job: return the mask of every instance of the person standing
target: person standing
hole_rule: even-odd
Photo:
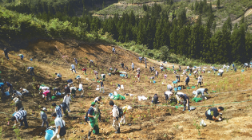
[[[102,80],[100,80],[101,87],[100,88],[100,93],[103,89],[103,94],[105,92],[104,88],[104,84]]]
[[[20,97],[16,97],[13,99],[15,103],[15,112],[20,111],[18,110],[23,110],[24,109],[22,104],[22,100],[21,102]]]
[[[188,84],[190,80],[189,76],[187,76],[185,82],[185,86],[190,86]]]
[[[155,94],[152,99],[152,103],[155,104],[157,104],[159,100],[158,101],[158,97],[157,94]]]
[[[201,74],[198,78],[197,88],[199,84],[201,88],[201,84],[203,84],[203,78]]]
[[[95,102],[93,102],[92,101],[91,106],[88,111],[88,119],[87,120],[89,124],[90,128],[88,134],[88,139],[90,139],[91,134],[94,129],[95,121],[96,118],[94,110],[95,110],[94,105],[95,107]]]
[[[20,127],[23,125],[23,121],[25,125],[25,129],[28,128],[28,125],[26,117],[27,116],[27,112],[24,110],[20,110],[18,111],[17,111],[11,119],[13,122],[14,120],[14,127],[15,127],[17,122],[20,122],[19,128]]]
[[[56,113],[54,113],[53,112],[52,117],[54,120],[55,125],[56,129],[54,134],[52,138],[49,140],[53,140],[57,139],[61,140],[65,140],[64,136],[65,136],[66,133],[65,122],[62,118],[58,118]]]
[[[63,102],[66,103],[66,107],[68,110],[69,113],[70,111],[70,104],[71,98],[70,93],[66,93],[68,94],[64,96]]]
[[[74,70],[76,74],[75,65],[73,64],[71,64],[71,69],[72,67],[71,71],[73,72]]]
[[[45,112],[48,110],[44,107],[41,111],[40,114],[42,121],[42,123],[41,127],[44,127],[45,122],[46,124],[46,128],[50,127],[49,126],[49,124],[47,120],[47,116]]]
[[[109,102],[109,104],[112,108],[112,110],[111,114],[113,118],[113,124],[112,125],[116,131],[115,133],[120,133],[120,129],[119,116],[119,112],[118,108],[114,103],[112,100]]]
[[[5,47],[4,49],[4,53],[6,58],[9,60],[8,53],[8,51]]]
[[[132,62],[131,68],[132,66],[132,71],[134,71],[134,63]]]
[[[84,66],[82,70],[82,72],[83,70],[86,75],[86,70],[87,70]]]
[[[52,103],[52,106],[55,107],[55,111],[57,115],[57,117],[62,118],[62,114],[61,107],[60,105],[56,105],[56,103]]]
[[[147,60],[148,59],[144,58],[145,68],[147,68]]]

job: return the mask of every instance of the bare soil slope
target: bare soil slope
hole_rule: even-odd
[[[82,80],[85,89],[84,98],[79,97],[80,93],[77,93],[77,98],[74,98],[70,105],[71,110],[69,118],[65,118],[67,130],[67,139],[87,139],[87,135],[89,127],[83,118],[91,103],[96,96],[103,96],[103,103],[100,108],[103,122],[99,122],[100,131],[99,135],[92,135],[92,139],[193,139],[250,139],[252,134],[251,132],[252,124],[250,120],[252,116],[251,109],[251,69],[241,73],[240,69],[236,73],[232,71],[224,73],[223,78],[211,73],[202,73],[204,80],[203,87],[209,88],[211,92],[206,101],[196,103],[191,101],[190,105],[196,107],[196,110],[189,112],[183,112],[181,107],[169,106],[165,106],[164,94],[167,84],[170,84],[175,78],[173,71],[167,70],[161,73],[159,67],[159,62],[152,60],[148,60],[148,68],[144,69],[144,63],[139,63],[137,55],[116,46],[117,55],[111,53],[112,47],[99,44],[88,44],[71,40],[63,41],[52,40],[52,41],[40,40],[16,52],[10,52],[10,61],[6,60],[0,51],[1,59],[0,63],[1,77],[5,80],[12,83],[15,88],[25,87],[31,92],[31,96],[24,98],[23,103],[25,109],[28,113],[28,117],[29,129],[20,129],[20,137],[23,139],[44,139],[45,129],[40,127],[42,122],[39,115],[40,110],[43,106],[48,108],[49,124],[54,125],[50,115],[53,111],[50,104],[54,102],[61,104],[63,96],[53,101],[44,101],[35,88],[35,84],[42,83],[52,87],[59,86],[63,87],[67,79],[73,79],[78,75],[82,76]],[[127,122],[132,125],[121,125],[121,134],[114,134],[114,130],[111,124],[112,120],[110,113],[111,109],[108,104],[110,99],[107,98],[109,93],[114,92],[116,88],[116,84],[124,85],[125,89],[116,92],[123,95],[126,93],[134,94],[133,98],[127,95],[124,101],[119,100],[115,101],[118,106],[130,105],[134,108],[126,114]],[[2,133],[1,137],[4,139],[17,139],[12,127],[13,123],[6,125],[15,109],[10,98],[5,100],[1,99],[0,123],[2,128]],[[111,66],[123,70],[120,66],[121,61],[130,69],[126,71],[130,74],[128,79],[123,78],[118,75],[106,76],[105,85],[105,93],[103,94],[95,90],[99,83],[94,80],[95,76],[92,70],[97,70],[100,74],[104,73],[107,74]],[[214,122],[206,121],[207,127],[197,127],[201,119],[205,119],[205,111],[213,105],[216,107],[221,105],[225,107],[225,111],[223,113],[224,121],[218,122]],[[159,77],[155,79],[157,83],[150,83],[149,78],[155,74],[149,72],[149,66],[154,66],[160,72]],[[135,63],[135,68],[141,68],[141,77],[140,82],[136,82],[135,76],[136,72],[131,70],[131,62]],[[78,58],[77,74],[70,72],[70,64],[74,63],[74,58]],[[151,98],[157,92],[161,103],[156,106],[151,105]],[[31,76],[25,72],[28,66],[34,66],[36,76]],[[63,76],[63,81],[54,81],[56,72],[60,72]],[[148,97],[148,101],[138,101],[137,96],[142,95]],[[187,93],[191,99],[193,89],[183,89],[182,92]],[[88,62],[90,59],[95,61],[95,67],[88,67]],[[190,75],[190,86],[194,85],[198,82]],[[87,76],[80,71],[83,66],[87,67]],[[25,57],[22,62],[16,54],[23,53]],[[164,80],[164,74],[169,76]],[[180,82],[179,85],[184,85],[184,82]],[[76,80],[74,85],[78,86]],[[185,80],[182,75],[181,80]],[[176,70],[179,66],[175,65]],[[33,57],[33,61],[29,60]]]

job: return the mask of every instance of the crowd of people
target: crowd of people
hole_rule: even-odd
[[[78,75],[75,79],[79,86],[75,87],[72,79],[66,80],[67,84],[64,87],[64,92],[62,92],[61,87],[52,88],[42,84],[37,86],[39,93],[44,96],[41,96],[51,102],[53,96],[58,96],[65,95],[61,104],[52,103],[52,107],[54,107],[55,111],[52,115],[55,125],[55,133],[51,139],[64,139],[66,133],[65,122],[62,117],[68,117],[71,111],[70,106],[72,98],[76,97],[77,91],[82,98],[84,93],[83,85],[81,80],[81,76]],[[182,75],[186,77],[184,84],[185,87],[189,87],[190,77],[193,73],[195,79],[197,79],[197,85],[198,89],[191,94],[195,94],[194,98],[197,98],[200,94],[203,99],[208,100],[204,93],[209,94],[207,88],[202,88],[203,82],[203,76],[199,73],[204,73],[208,70],[200,68],[187,66],[183,71],[180,65],[178,71],[176,71],[174,65],[172,67],[174,75],[176,80],[167,85],[167,91],[164,91],[164,97],[167,104],[170,102],[173,96],[176,98],[177,104],[183,104],[184,106],[183,111],[187,110],[190,111],[189,96],[186,94],[178,90],[179,86],[175,86],[179,83],[182,82],[178,73],[182,72]],[[29,96],[29,91],[21,86],[20,91],[14,89],[11,83],[6,81],[0,84],[2,96],[5,96],[5,91],[4,87],[6,86],[9,93],[12,97],[15,104],[15,111],[11,120],[14,121],[14,127],[16,127],[16,123],[20,122],[19,128],[25,123],[25,128],[28,128],[27,117],[27,113],[22,104],[22,100],[25,96]],[[99,104],[101,103],[102,97],[98,95],[91,104],[87,112],[86,117],[86,121],[88,121],[90,128],[88,134],[89,140],[92,132],[99,133],[99,129],[97,121],[101,121],[101,115],[102,113],[99,108]],[[113,123],[112,125],[115,130],[115,133],[120,133],[120,123],[125,123],[125,115],[127,108],[123,110],[123,109],[115,105],[115,104],[112,100],[108,103],[112,110],[111,113],[113,119]],[[207,119],[212,120],[221,121],[221,116],[218,120],[217,117],[222,113],[219,113],[225,109],[222,107],[218,107],[216,108],[212,108],[206,111],[205,116],[206,114]],[[46,128],[49,128],[48,118],[46,114],[47,110],[44,106],[40,111],[40,115],[42,122],[41,128],[46,124]],[[95,79],[99,79],[100,84],[100,90],[98,91],[105,93],[104,86],[105,74],[101,73],[99,78],[98,71],[94,70]],[[149,68],[151,75],[154,71],[154,75],[150,77],[150,82],[153,82],[159,75],[159,71],[155,70],[155,66],[150,66]],[[131,70],[136,72],[136,77],[138,82],[140,82],[140,76],[141,72],[140,68],[135,69],[135,64],[131,61]],[[224,72],[224,69],[229,69],[229,66],[226,66],[218,70],[214,67],[211,67],[214,72],[218,71],[220,76],[222,76]],[[159,98],[157,94],[154,94],[152,101],[153,104],[159,104]],[[28,67],[26,72],[30,72],[30,75],[34,75],[34,67]],[[147,69],[147,59],[143,57],[139,57],[140,64],[144,59],[145,67]],[[109,72],[110,77],[112,72],[116,73],[119,69],[110,67]],[[55,80],[62,80],[62,74],[58,73],[55,73],[56,77]],[[160,72],[163,74],[166,68],[162,63],[160,66]],[[71,72],[77,73],[76,69],[74,64],[71,64]],[[122,61],[120,64],[124,70],[128,70],[128,68]],[[5,47],[4,52],[5,56],[9,61],[8,52]],[[94,61],[90,59],[89,63],[89,67],[94,66]],[[87,68],[83,66],[82,71],[86,76]],[[112,51],[116,55],[116,50],[113,46]],[[24,56],[23,54],[20,54],[20,59],[23,60]],[[78,64],[77,58],[74,58],[74,62]],[[168,74],[164,74],[165,80]],[[236,72],[236,70],[233,64],[232,67]],[[126,74],[126,78],[129,76]],[[118,120],[121,118],[121,121]]]

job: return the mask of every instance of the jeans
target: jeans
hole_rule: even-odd
[[[28,126],[27,120],[25,115],[23,118],[24,119],[20,121],[20,126],[24,125],[23,124],[24,121],[25,127],[29,127]]]
[[[31,75],[36,75],[34,73],[34,69],[31,69],[30,72]]]
[[[8,54],[5,54],[5,57],[9,60]]]
[[[46,119],[42,119],[42,125],[40,126],[44,127],[45,122],[46,124],[46,128],[48,128],[49,124],[47,120]]]
[[[186,110],[186,107],[187,101],[183,101],[184,106],[184,110]],[[188,110],[190,110],[190,106],[188,101]]]
[[[70,110],[70,103],[66,104],[68,106],[66,107],[69,113]]]
[[[50,100],[51,100],[51,93],[50,91],[47,95],[47,101]]]
[[[75,71],[76,74],[76,72],[75,68],[71,70],[73,71],[71,72]]]

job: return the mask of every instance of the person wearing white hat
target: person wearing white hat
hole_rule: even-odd
[[[46,124],[46,128],[50,127],[49,126],[49,124],[47,120],[47,116],[45,112],[46,111],[48,110],[44,107],[43,109],[42,107],[42,112],[41,110],[40,115],[42,120],[42,124],[41,127],[44,127],[45,122]]]

